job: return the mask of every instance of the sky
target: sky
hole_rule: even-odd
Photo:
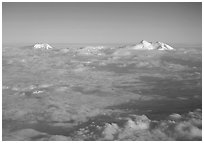
[[[3,2],[2,9],[2,13],[3,43],[36,43],[40,42],[51,43],[136,43],[144,39],[145,40],[154,42],[159,41],[173,43],[189,43],[198,44],[202,43],[202,2],[192,3],[140,3],[136,2],[130,3],[89,3],[91,2],[83,3],[69,3],[71,2],[64,3],[58,2],[60,3],[30,3],[32,2],[24,3],[20,2],[16,3],[7,2]]]

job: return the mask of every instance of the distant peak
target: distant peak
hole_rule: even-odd
[[[149,42],[145,40],[142,40],[141,42],[133,47],[133,49],[140,50],[155,50],[153,49],[162,50],[173,50],[175,49],[170,46],[162,42],[158,41],[153,43],[154,42]]]
[[[139,43],[150,43],[148,41],[144,40],[143,40]]]
[[[50,44],[45,43],[38,43],[34,45],[34,48],[37,49],[48,49],[46,50],[51,49],[53,48],[49,45]]]
[[[160,46],[156,48],[159,50],[174,50],[174,48],[170,46],[169,45],[159,41],[156,43]]]

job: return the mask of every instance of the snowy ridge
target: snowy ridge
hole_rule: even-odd
[[[46,50],[51,49],[53,48],[48,44],[46,43],[41,43],[43,44],[35,44],[34,47],[36,49],[48,49]]]
[[[155,48],[153,46],[150,42],[143,40],[138,44],[136,44],[133,48],[133,49],[138,50],[151,50]]]
[[[173,48],[167,44],[161,42],[157,42],[159,46],[159,47],[156,48],[159,50],[174,50],[174,48]]]
[[[147,40],[143,40],[138,44],[136,44],[136,45],[132,47],[132,49],[137,50],[156,50],[154,49],[159,50],[174,50],[174,48],[173,48],[167,44],[166,44],[162,42],[158,42],[154,43],[146,41]]]

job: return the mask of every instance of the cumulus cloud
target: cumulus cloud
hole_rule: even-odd
[[[175,137],[180,140],[186,140],[201,139],[202,137],[202,130],[197,127],[193,125],[189,122],[187,121],[182,122],[178,123],[175,127]]]
[[[181,114],[174,113],[168,116],[167,120],[161,120],[159,121],[155,120],[151,120],[145,115],[130,115],[127,117],[120,117],[121,123],[117,122],[104,122],[104,124],[99,124],[93,121],[85,126],[73,131],[72,135],[68,136],[60,135],[52,135],[32,129],[23,129],[13,132],[8,135],[3,137],[3,140],[58,140],[56,141],[65,140],[127,140],[139,140],[143,141],[163,140],[202,140],[202,111],[199,109],[195,110],[195,111],[180,115]]]
[[[119,132],[119,128],[117,124],[113,123],[112,124],[106,123],[105,128],[103,132],[104,138],[107,140],[113,140],[115,135]]]
[[[173,120],[176,120],[181,119],[182,116],[180,114],[174,113],[170,115],[169,114],[169,118]]]
[[[128,118],[125,120],[127,120],[124,126],[120,127],[119,128],[117,124],[106,124],[103,133],[105,139],[108,140],[201,140],[202,138],[202,128],[201,130],[202,123],[202,119],[201,110],[196,110],[193,112],[189,112],[188,114],[182,115],[175,113],[170,115],[168,120],[156,121],[152,121],[149,119],[144,115],[140,116],[138,115],[134,115],[133,118]],[[151,124],[156,124],[156,126],[152,127]]]

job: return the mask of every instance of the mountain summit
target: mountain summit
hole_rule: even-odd
[[[154,49],[153,45],[149,42],[145,40],[143,40],[138,44],[137,44],[132,48],[137,50],[141,49],[143,49],[146,50],[144,49],[150,50]]]
[[[155,50],[153,49],[162,50],[173,50],[175,49],[170,46],[162,42],[158,42],[154,43],[146,41],[147,40],[142,40],[141,42],[133,46],[132,49],[139,50]]]
[[[174,50],[174,48],[173,48],[167,44],[166,44],[162,42],[156,42],[157,48],[159,50]],[[156,47],[156,46],[155,45],[155,47]]]
[[[34,47],[36,49],[44,49],[49,50],[47,49],[52,49],[52,48],[49,44],[43,43],[41,44],[35,44]]]

